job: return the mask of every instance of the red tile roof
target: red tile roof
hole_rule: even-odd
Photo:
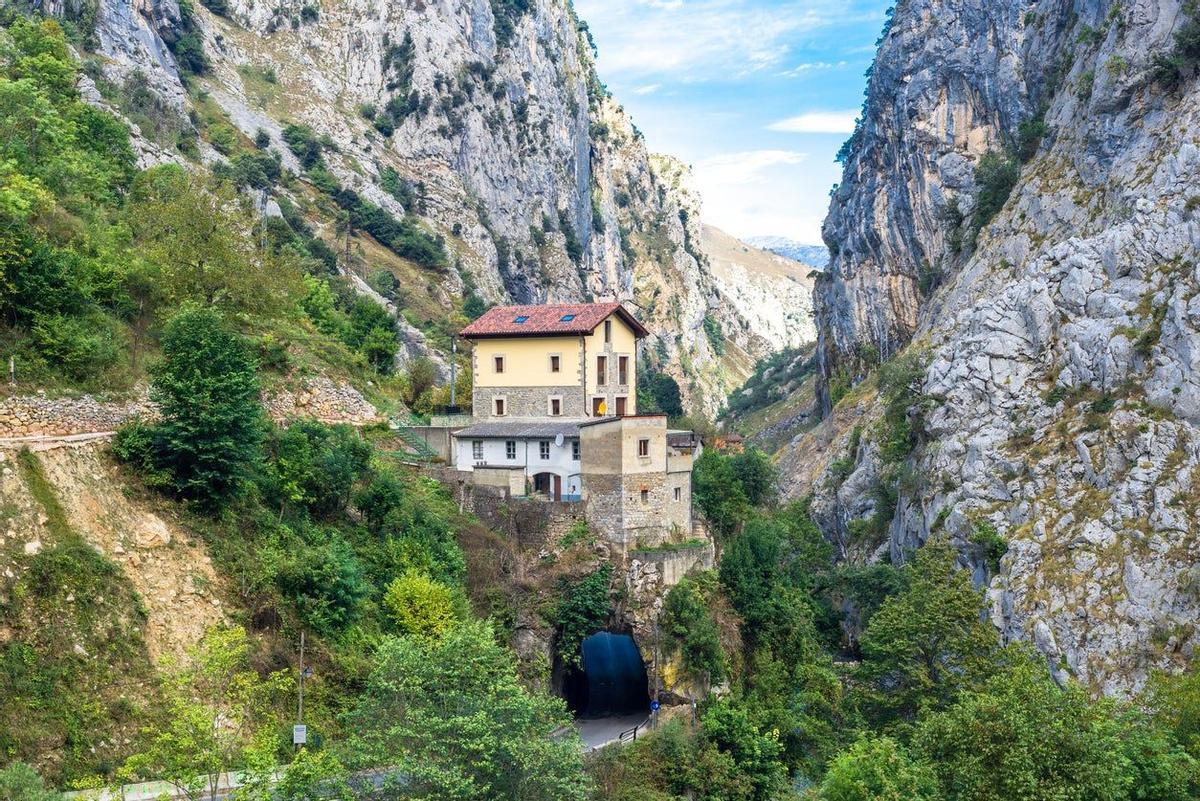
[[[605,319],[615,313],[631,327],[639,339],[649,333],[622,304],[614,302],[602,303],[531,305],[494,307],[461,331],[460,335],[467,339],[478,338],[589,334]]]

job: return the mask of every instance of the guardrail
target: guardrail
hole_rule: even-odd
[[[619,734],[618,741],[621,743],[636,741],[639,730],[646,724],[642,723],[624,731]]]

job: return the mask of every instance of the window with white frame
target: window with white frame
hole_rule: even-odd
[[[472,446],[472,456],[475,461],[482,461],[484,458],[484,444],[482,440],[473,440],[471,444]]]
[[[650,453],[650,440],[647,438],[642,438],[638,440],[638,457],[649,457]]]
[[[551,451],[551,443],[548,441],[539,441],[539,457],[543,460],[549,460]]]
[[[509,460],[515,460],[517,456],[517,443],[513,440],[508,440],[505,444],[506,458]]]

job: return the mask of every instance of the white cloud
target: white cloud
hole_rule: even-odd
[[[823,112],[808,112],[773,123],[768,126],[768,130],[791,133],[848,134],[853,133],[859,112],[852,110],[847,111]]]
[[[699,182],[725,186],[761,183],[765,180],[764,171],[770,168],[788,165],[799,165],[807,159],[807,154],[789,150],[756,150],[750,151],[722,154],[704,159],[693,166]]]
[[[656,84],[651,84],[640,86],[632,90],[633,94],[641,96],[653,94],[661,88],[661,84],[655,83]]]
[[[836,63],[821,61],[801,63],[790,69],[777,73],[777,77],[790,78],[796,78],[810,73],[843,68],[849,63],[843,60]]]
[[[768,7],[750,0],[626,0],[577,0],[576,8],[595,30],[620,31],[601,43],[600,62],[602,73],[615,77],[645,76],[668,77],[688,81],[719,77],[741,76],[780,65],[792,49],[795,37],[839,21],[835,0],[791,0]]]
[[[693,166],[695,184],[703,199],[703,218],[737,237],[772,234],[791,236],[806,241],[820,241],[820,223],[827,200],[825,192],[811,192],[811,182],[805,180],[805,171],[813,168],[808,162],[808,154],[796,151],[764,149],[721,154],[698,161]]]

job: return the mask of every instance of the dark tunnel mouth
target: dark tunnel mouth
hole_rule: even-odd
[[[562,694],[573,714],[578,718],[598,718],[628,715],[648,710],[650,701],[647,671],[639,650],[630,634],[599,631],[585,639],[581,647],[581,665],[568,667],[562,676]]]

